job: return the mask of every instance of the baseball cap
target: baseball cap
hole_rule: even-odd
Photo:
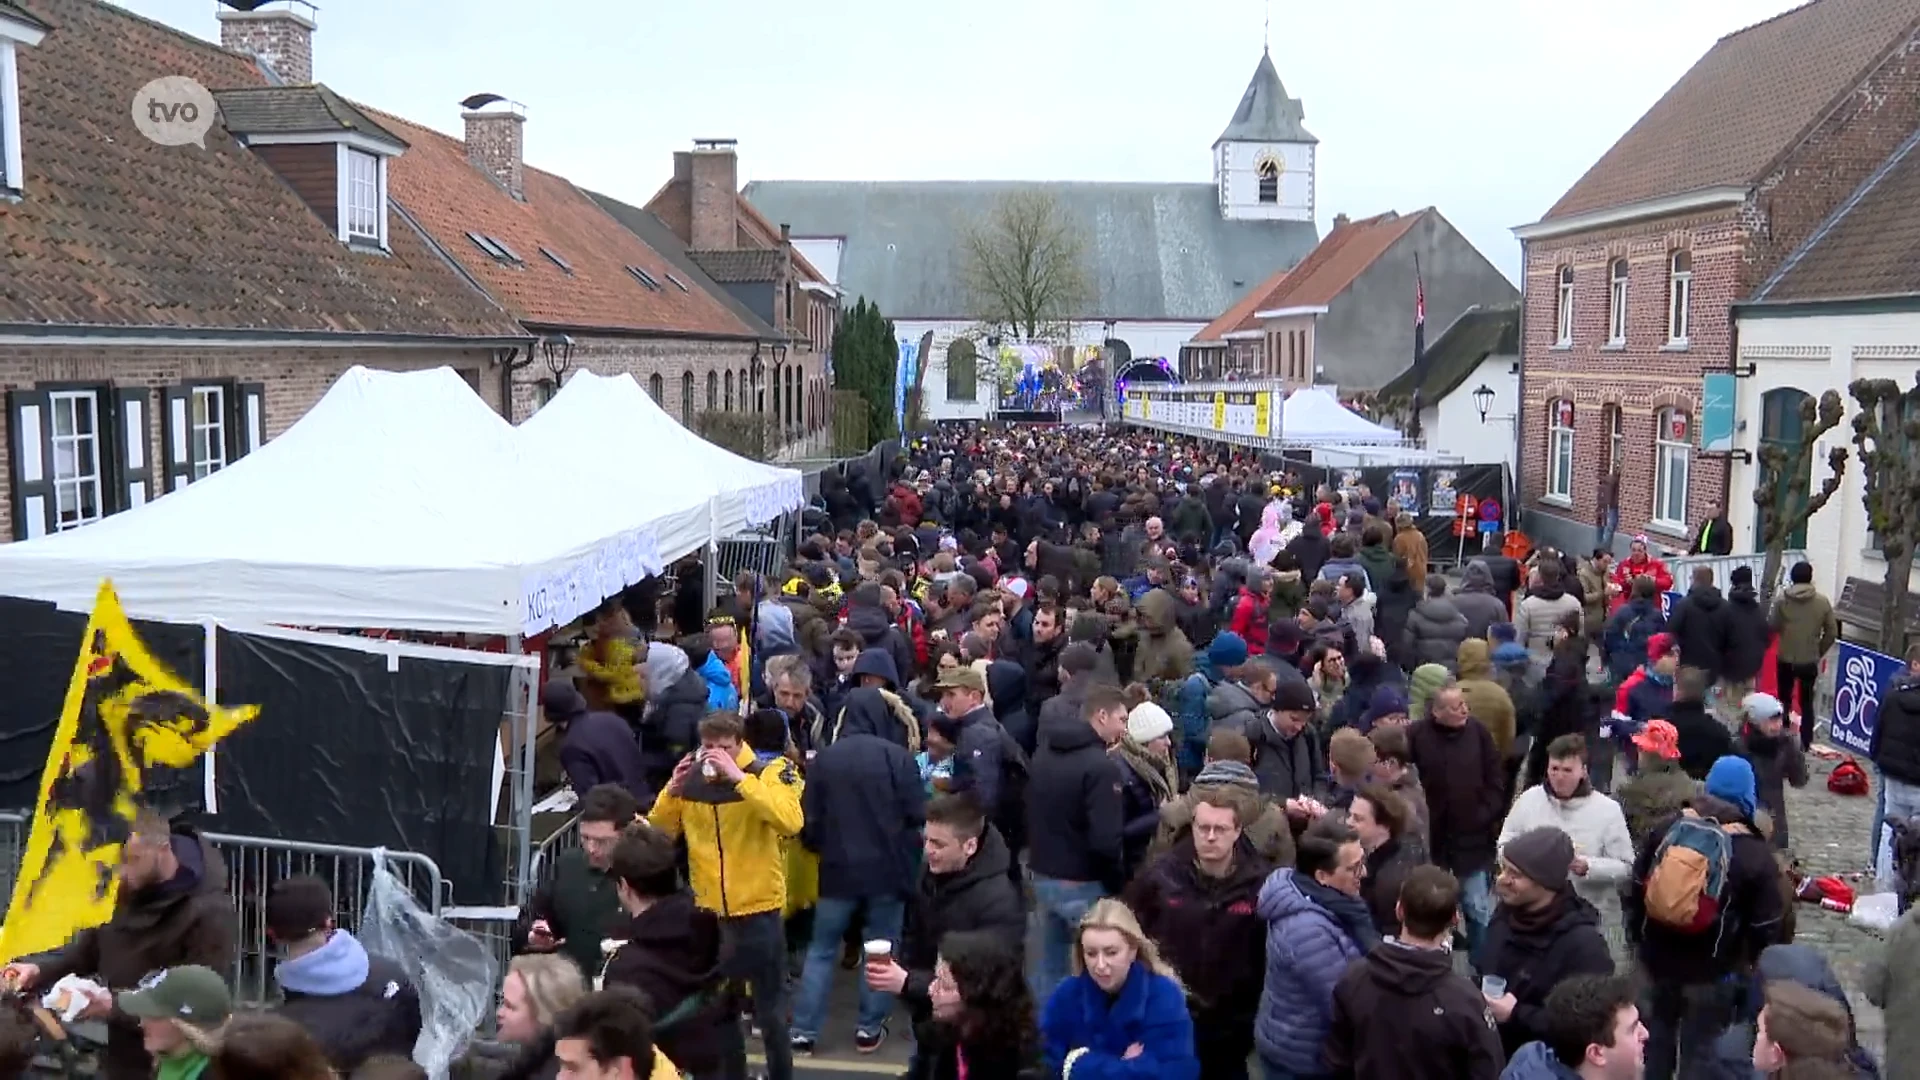
[[[1663,758],[1678,759],[1680,755],[1677,730],[1669,721],[1656,719],[1647,723],[1642,731],[1632,736],[1632,742],[1639,749],[1652,752]]]
[[[1023,577],[1009,577],[999,582],[1000,588],[1016,597],[1024,599],[1028,594],[1030,585]]]
[[[1742,710],[1756,720],[1767,720],[1780,717],[1784,711],[1782,704],[1774,695],[1762,692],[1755,692],[1747,695],[1742,701]]]
[[[198,1027],[210,1027],[224,1022],[232,1013],[232,999],[224,979],[210,968],[197,965],[184,965],[153,972],[142,979],[137,989],[117,994],[117,1003],[122,1012],[139,1019],[186,1021]]]
[[[938,690],[957,689],[965,689],[985,694],[987,690],[985,678],[980,671],[969,665],[961,665],[940,675],[934,686]]]
[[[1647,646],[1649,662],[1656,662],[1662,659],[1677,648],[1677,640],[1674,635],[1667,633],[1658,633],[1649,637]]]

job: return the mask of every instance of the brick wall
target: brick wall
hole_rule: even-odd
[[[0,346],[0,390],[22,389],[45,383],[111,384],[116,387],[144,386],[156,389],[150,400],[150,461],[164,461],[159,388],[187,383],[220,380],[260,384],[265,388],[264,435],[270,439],[286,430],[320,398],[342,372],[354,364],[389,370],[420,370],[443,365],[477,374],[482,397],[497,411],[500,401],[498,370],[486,350],[432,350],[131,347],[119,349],[66,346]],[[11,431],[0,442],[0,540],[11,539]],[[156,475],[149,494],[159,496],[163,485]],[[0,428],[10,423],[12,417],[0,410]]]
[[[313,23],[292,11],[272,10],[249,12],[222,10],[218,15],[222,47],[241,53],[261,57],[287,84],[302,85],[313,82]]]
[[[691,155],[690,178],[690,220],[689,247],[702,250],[730,250],[738,247],[738,211],[737,154],[732,148],[718,149],[697,148]]]
[[[516,199],[524,198],[524,117],[507,111],[463,112],[464,142],[469,162],[491,176]]]
[[[571,367],[609,376],[631,373],[645,390],[654,374],[661,376],[661,406],[690,429],[694,426],[683,410],[682,379],[688,372],[694,376],[694,413],[707,410],[707,373],[712,372],[723,381],[725,372],[734,372],[734,412],[746,411],[748,404],[740,389],[744,381],[749,384],[754,343],[687,339],[611,337],[576,334]],[[537,385],[552,376],[538,352],[533,362],[515,372],[512,420],[518,421],[533,413]],[[819,356],[795,350],[788,354],[798,373],[815,380],[822,374]],[[761,385],[767,392],[767,410],[774,411],[772,352],[762,345],[764,368]],[[795,392],[801,399],[800,409],[806,410],[804,383],[797,383]],[[715,395],[720,408],[725,409],[725,391]]]

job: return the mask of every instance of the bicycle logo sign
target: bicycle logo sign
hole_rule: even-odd
[[[1882,692],[1901,666],[1895,658],[1842,642],[1838,658],[1839,668],[1835,691],[1831,738],[1835,743],[1859,753],[1870,752]]]

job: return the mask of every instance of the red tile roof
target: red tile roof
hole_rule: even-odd
[[[142,137],[132,125],[130,106],[142,84],[163,75],[187,75],[214,90],[265,84],[256,62],[95,0],[23,0],[27,11],[53,28],[37,47],[18,49],[25,198],[0,210],[0,322],[46,325],[430,335],[467,339],[525,337],[524,329],[464,280],[397,216],[390,223],[391,256],[353,252],[267,165],[216,124],[202,147],[164,147]]]
[[[1920,4],[1913,0],[1815,0],[1770,20],[1722,38],[1577,181],[1545,215],[1547,220],[1725,185],[1753,183],[1841,102],[1873,67],[1920,24]]]
[[[516,200],[468,161],[463,141],[392,115],[368,109],[368,113],[410,144],[410,150],[390,164],[389,193],[492,295],[528,325],[616,331],[657,331],[731,338],[752,336],[753,331],[716,298],[697,286],[684,292],[669,280],[673,265],[566,179],[529,166],[524,169],[524,201]],[[466,234],[470,231],[501,240],[523,260],[520,266],[507,265],[482,252]],[[626,269],[631,265],[646,271],[662,288],[650,289]],[[542,254],[543,247],[564,259],[572,268],[571,275]]]
[[[1811,301],[1920,295],[1920,193],[1920,132],[1915,132],[1800,252],[1796,252],[1754,298],[1766,302]]]
[[[1260,325],[1257,311],[1330,304],[1429,211],[1424,210],[1405,215],[1388,212],[1374,217],[1337,224],[1303,260],[1289,271],[1282,271],[1253,289],[1195,336],[1198,341],[1218,340],[1231,332],[1254,329]]]
[[[645,205],[645,209],[659,218],[684,241],[691,243],[691,202],[687,183],[670,177]],[[736,232],[741,247],[773,250],[779,246],[780,238],[778,227],[769,222],[745,197],[736,194],[737,217]],[[794,263],[803,280],[823,284],[831,284],[796,248],[793,252]]]

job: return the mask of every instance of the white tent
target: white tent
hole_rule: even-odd
[[[450,369],[397,374],[354,367],[291,429],[231,466],[155,501],[87,527],[0,547],[0,592],[86,610],[102,577],[113,577],[130,615],[175,621],[216,620],[235,625],[366,627],[481,633],[531,633],[557,625],[710,539],[722,507],[721,490],[689,449],[653,465],[648,458],[649,437],[630,419],[624,427],[574,428],[571,441],[545,442],[507,425]],[[634,450],[613,459],[638,481],[666,484],[672,495],[638,502],[616,517],[600,512],[609,499],[595,452],[617,438]]]
[[[1283,406],[1281,438],[1286,447],[1312,447],[1327,444],[1350,446],[1395,445],[1405,441],[1400,433],[1365,419],[1342,405],[1331,393],[1316,387],[1303,387],[1290,393]]]

